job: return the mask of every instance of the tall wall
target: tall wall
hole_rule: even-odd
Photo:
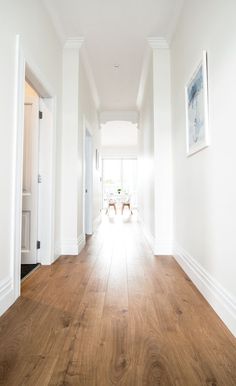
[[[61,119],[60,109],[61,103],[61,72],[62,52],[60,44],[47,14],[40,1],[23,0],[19,2],[11,0],[0,3],[0,43],[1,49],[0,72],[0,128],[1,132],[0,151],[1,162],[0,163],[0,177],[1,181],[0,202],[0,300],[5,295],[4,287],[8,280],[13,281],[13,265],[14,247],[13,243],[14,237],[14,214],[12,208],[14,207],[15,157],[14,144],[16,140],[15,121],[16,123],[15,108],[15,94],[16,42],[16,34],[20,34],[26,57],[30,62],[35,64],[44,77],[53,89],[57,98],[57,133],[60,137]],[[55,239],[60,238],[60,223],[59,206],[60,196],[59,189],[55,189],[58,193],[55,215],[56,219]],[[60,158],[56,164],[60,165]],[[56,186],[59,187],[59,180]]]
[[[236,335],[236,288],[235,284],[236,270],[236,240],[235,233],[236,203],[236,185],[235,172],[236,158],[235,143],[236,139],[235,120],[236,56],[236,25],[235,21],[236,9],[236,2],[232,0],[225,1],[221,0],[187,0],[184,5],[183,9],[171,47],[172,65],[172,122],[174,181],[174,234],[177,257],[182,265],[189,273],[208,300],[230,328]],[[201,59],[203,50],[207,50],[208,60],[209,94],[209,112],[210,146],[191,157],[186,157],[185,112],[185,103],[184,88],[195,68]]]
[[[171,100],[170,77],[170,52],[169,47],[165,39],[158,37],[148,38],[150,49],[150,54],[147,58],[144,68],[143,77],[140,84],[143,85],[138,98],[140,106],[139,137],[139,161],[138,165],[139,185],[139,208],[144,230],[155,255],[167,255],[172,253],[172,165],[171,142]]]
[[[138,204],[140,216],[146,230],[149,238],[154,239],[155,235],[155,220],[153,215],[154,209],[154,112],[153,89],[153,59],[151,55],[148,61],[146,79],[142,97],[141,105],[139,110],[138,151]]]
[[[93,156],[93,219],[95,220],[98,215],[99,215],[102,204],[102,196],[101,167],[101,160],[99,163],[99,169],[96,168],[96,148],[101,156],[101,131],[98,116],[98,112],[97,108],[93,94],[86,71],[85,66],[83,60],[80,67],[80,108],[81,118],[85,120],[87,128],[92,136]],[[80,215],[79,222],[80,220],[79,229],[82,229],[81,217]],[[82,196],[80,199],[80,205],[82,205]],[[82,120],[79,125],[83,125]]]
[[[85,133],[87,129],[92,137],[93,153],[93,218],[98,216],[101,206],[101,181],[100,177],[101,169],[96,169],[96,149],[100,152],[100,133],[97,109],[94,96],[86,70],[84,66],[84,57],[82,53],[83,38],[69,38],[66,43],[63,52],[63,118],[62,141],[62,169],[61,188],[62,192],[61,209],[61,254],[76,255],[81,251],[85,243],[85,159]]]

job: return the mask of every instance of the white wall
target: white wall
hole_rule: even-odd
[[[61,226],[61,254],[72,255],[77,255],[84,246],[85,242],[84,216],[85,202],[85,132],[87,128],[92,137],[93,147],[93,216],[94,220],[98,216],[101,206],[101,183],[100,179],[101,169],[96,170],[96,149],[100,150],[100,134],[97,109],[95,101],[95,96],[91,90],[88,74],[84,65],[84,57],[82,53],[83,38],[71,38],[66,41],[63,53],[63,112],[62,157],[62,171],[61,188],[62,192],[61,211],[62,215]]]
[[[101,159],[99,163],[99,169],[96,168],[96,148],[99,152],[101,157],[101,131],[99,125],[98,113],[96,104],[95,103],[95,97],[92,92],[83,60],[80,67],[80,107],[81,117],[84,117],[86,127],[90,132],[92,136],[93,152],[93,219],[95,220],[99,214],[102,206],[102,193],[101,172],[102,168]],[[81,217],[80,215],[79,222],[79,229],[82,229]],[[80,205],[82,205],[82,201],[80,199]],[[81,126],[84,123],[81,121]]]
[[[173,135],[174,195],[174,229],[177,257],[206,297],[233,332],[236,334],[236,287],[235,283],[236,273],[236,239],[235,235],[236,201],[236,181],[235,176],[236,154],[235,148],[236,136],[235,122],[236,56],[236,25],[235,21],[236,9],[236,0],[197,0],[189,0],[185,3],[171,47],[172,57],[172,113]],[[209,73],[209,120],[211,143],[210,147],[188,158],[186,156],[185,127],[185,111],[184,88],[196,66],[201,59],[203,50],[207,50]]]
[[[109,121],[101,125],[101,142],[102,158],[136,158],[138,151],[138,134],[137,125],[129,121]]]
[[[153,45],[153,69],[154,105],[154,163],[155,195],[154,199],[155,203],[155,238],[154,253],[157,255],[168,255],[172,254],[173,222],[172,213],[173,215],[172,194],[172,165],[171,142],[171,97],[170,74],[170,51],[168,47],[162,48],[159,43]]]
[[[103,160],[104,159],[122,159],[120,158],[127,159],[137,159],[138,155],[138,150],[137,146],[102,146],[101,152]]]
[[[163,38],[150,38],[149,43],[151,48],[148,63],[148,55],[145,63],[143,73],[145,78],[142,78],[140,85],[145,84],[142,96],[140,91],[138,100],[141,101],[140,110],[139,137],[139,165],[138,169],[139,179],[139,202],[140,216],[143,223],[144,230],[155,255],[167,255],[172,253],[172,168],[171,145],[171,99],[170,76],[170,55],[169,48],[166,42]]]
[[[154,143],[154,115],[153,106],[154,102],[153,97],[153,58],[150,57],[145,85],[143,92],[142,101],[139,111],[138,149],[138,205],[141,219],[151,239],[155,239],[155,221],[153,213],[154,213]]]
[[[24,0],[20,2],[10,0],[6,2],[1,2],[0,9],[0,43],[1,49],[0,72],[0,128],[1,132],[0,151],[1,162],[0,163],[0,178],[1,182],[0,199],[0,303],[0,311],[3,311],[9,304],[4,303],[4,296],[7,296],[5,284],[10,281],[8,288],[11,291],[13,273],[14,223],[14,214],[12,209],[14,206],[14,195],[15,167],[14,162],[15,156],[14,152],[15,130],[15,90],[16,42],[16,34],[20,34],[26,57],[26,60],[35,65],[40,72],[54,91],[54,94],[57,98],[57,132],[60,137],[61,120],[60,112],[61,102],[61,72],[62,52],[59,41],[48,17],[43,7],[39,1]],[[59,183],[57,180],[56,218],[55,240],[60,239],[60,217],[58,208],[60,199]],[[60,165],[60,148],[58,154],[57,165]],[[60,173],[58,170],[57,174],[58,178]],[[58,148],[60,145],[60,141],[58,141]]]

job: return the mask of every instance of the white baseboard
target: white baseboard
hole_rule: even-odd
[[[236,335],[236,299],[231,296],[200,264],[188,253],[182,248],[176,245],[174,249],[174,256],[177,261],[182,268],[191,279],[192,281],[225,324],[235,337]]]
[[[71,239],[62,241],[61,246],[61,255],[78,255],[81,251],[85,245],[85,236],[86,235],[82,234],[77,238],[79,239]]]
[[[172,241],[164,240],[157,240],[156,238],[154,248],[154,255],[173,255],[173,245]]]
[[[93,221],[93,233],[94,233],[100,224],[101,222],[101,212],[98,216],[97,215]]]
[[[0,281],[0,315],[1,315],[13,304],[15,300],[14,296],[13,283],[11,278],[9,277]]]
[[[78,254],[80,253],[85,246],[86,241],[85,239],[85,235],[83,232],[78,238]]]
[[[144,223],[140,216],[139,215],[139,220],[145,237],[153,253],[154,253],[155,245],[155,239],[151,232],[149,230]]]

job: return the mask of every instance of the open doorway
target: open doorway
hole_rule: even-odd
[[[13,205],[12,216],[14,226],[13,245],[13,288],[15,301],[20,296],[21,290],[21,276],[22,250],[24,250],[24,256],[26,263],[31,262],[28,252],[33,244],[33,238],[34,240],[34,252],[31,256],[34,264],[40,263],[44,265],[49,265],[54,262],[58,255],[55,251],[55,220],[56,166],[56,92],[52,86],[44,76],[36,64],[31,61],[28,62],[20,36],[16,36],[16,56],[17,60],[16,71],[15,104],[15,111],[16,119],[15,123],[14,160],[14,168],[13,170],[15,179],[14,188],[15,192]],[[37,102],[33,101],[32,109],[37,110],[37,120],[38,134],[31,150],[36,149],[38,167],[34,166],[34,182],[36,174],[36,181],[38,185],[35,189],[38,196],[34,201],[33,205],[36,215],[34,235],[31,239],[31,228],[29,224],[30,214],[22,216],[24,211],[30,212],[25,205],[23,208],[23,190],[30,195],[30,192],[26,192],[30,185],[26,183],[31,178],[24,173],[24,158],[27,156],[24,145],[25,117],[30,117],[30,111],[26,113],[25,108],[25,80],[29,84],[32,89],[33,97],[37,97]],[[26,109],[30,110],[28,105]],[[40,250],[36,248],[40,246]]]
[[[23,145],[22,170],[21,223],[21,243],[20,274],[21,280],[42,264],[51,264],[54,259],[54,163],[54,143],[55,143],[53,119],[53,98],[49,97],[44,97],[45,93],[43,89],[36,90],[30,81],[26,78],[25,82],[24,97]]]
[[[103,209],[108,209],[109,205],[109,201],[117,203],[119,205],[113,206],[117,209],[117,206],[120,206],[123,213],[122,202],[126,200],[129,205],[129,209],[132,213],[132,210],[137,208],[137,159],[130,159],[120,158],[118,159],[103,159],[103,179],[102,177],[103,185]]]
[[[24,117],[24,130],[23,153],[23,171],[22,194],[22,218],[21,241],[21,279],[25,278],[27,275],[39,265],[38,256],[39,243],[38,236],[38,197],[39,169],[39,124],[40,116],[39,112],[40,98],[38,94],[29,83],[25,81]]]
[[[85,129],[85,150],[84,148],[85,154],[85,197],[84,220],[84,224],[85,234],[88,235],[92,235],[93,231],[93,212],[92,208],[93,188],[93,148],[92,137],[88,129]]]

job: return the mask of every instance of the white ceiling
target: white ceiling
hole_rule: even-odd
[[[136,125],[126,121],[112,121],[101,125],[101,145],[107,147],[126,147],[128,146],[133,147],[137,146],[138,140],[137,126]]]
[[[100,101],[100,110],[131,110],[135,109],[143,58],[147,45],[146,38],[152,36],[164,37],[170,41],[182,4],[184,0],[43,0],[57,30],[64,39],[71,37],[81,36],[85,38],[84,48],[87,53],[94,77]],[[114,69],[114,63],[120,66],[119,70]]]

